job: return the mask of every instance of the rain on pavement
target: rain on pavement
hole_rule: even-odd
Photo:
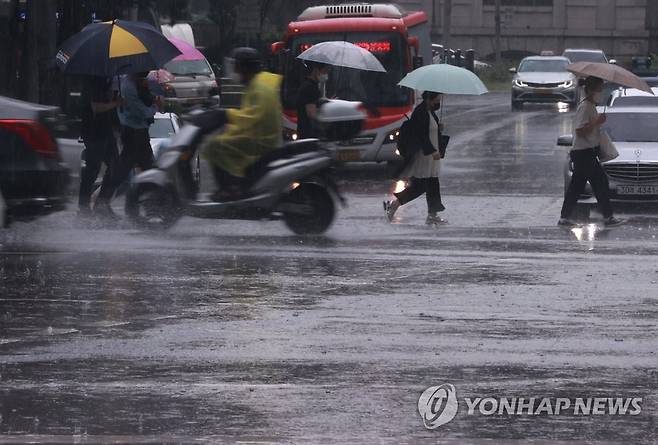
[[[479,98],[448,98],[445,104],[446,132],[453,137],[440,175],[448,225],[425,227],[425,202],[421,199],[400,210],[393,225],[385,220],[381,204],[393,187],[384,164],[342,167],[338,176],[349,203],[324,238],[292,237],[282,223],[218,221],[185,218],[166,234],[141,233],[132,229],[90,230],[74,228],[74,209],[0,232],[0,443],[26,442],[125,443],[483,443],[611,443],[656,444],[658,276],[658,212],[627,209],[627,225],[602,231],[597,224],[567,231],[556,226],[562,198],[565,151],[554,144],[558,135],[571,132],[571,114],[552,106],[526,106],[525,112],[509,112],[509,94],[493,93]],[[642,397],[642,413],[635,416],[538,415],[504,416],[468,415],[463,405],[453,421],[434,431],[425,429],[417,409],[418,397],[429,386],[452,383],[459,397]]]

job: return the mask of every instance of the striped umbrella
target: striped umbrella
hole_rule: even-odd
[[[71,37],[63,43],[56,56],[56,62],[62,71],[68,74],[74,74],[111,77],[115,75],[150,71],[161,67],[181,53],[162,33],[152,26],[145,23],[119,20],[115,20],[107,22],[94,23],[87,26],[79,33]]]

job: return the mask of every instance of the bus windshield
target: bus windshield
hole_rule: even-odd
[[[302,62],[296,57],[314,44],[326,41],[348,41],[370,50],[386,69],[386,73],[367,71],[337,67],[332,68],[327,86],[327,96],[345,100],[360,101],[369,107],[398,107],[410,104],[411,98],[411,90],[396,85],[406,74],[408,65],[406,44],[398,33],[350,32],[341,33],[306,34],[291,40],[289,48],[291,56],[287,64],[282,91],[284,109],[294,109],[299,88],[305,77],[306,70]]]

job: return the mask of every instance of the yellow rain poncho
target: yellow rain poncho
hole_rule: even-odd
[[[280,92],[281,76],[266,72],[260,72],[251,81],[245,91],[239,109],[231,109],[227,111],[228,122],[225,132],[209,141],[202,153],[202,157],[215,166],[234,176],[244,177],[246,168],[266,153],[279,147],[281,143],[282,133],[282,108],[280,100]]]

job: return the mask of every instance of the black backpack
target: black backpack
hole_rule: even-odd
[[[401,156],[406,159],[412,156],[414,152],[414,138],[413,131],[409,117],[405,114],[406,119],[401,125],[399,129],[399,133],[397,141],[397,145],[398,151]]]

